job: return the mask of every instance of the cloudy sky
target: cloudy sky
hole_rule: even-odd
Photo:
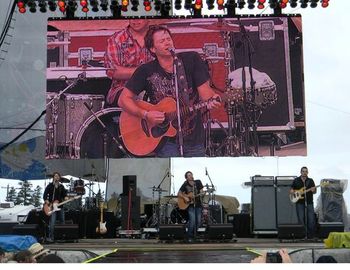
[[[350,10],[350,0],[330,1],[330,6],[325,9],[319,7],[315,9],[294,9],[291,13],[301,13],[303,17],[304,71],[305,81],[306,115],[308,156],[282,158],[274,157],[252,158],[248,157],[232,158],[212,158],[172,159],[173,189],[176,193],[183,180],[183,173],[188,170],[193,171],[195,178],[200,179],[205,183],[209,183],[209,179],[205,174],[206,167],[212,180],[217,189],[217,194],[236,196],[242,204],[250,201],[250,189],[242,188],[242,183],[248,181],[252,175],[279,176],[298,175],[301,166],[308,165],[310,174],[317,184],[324,178],[350,179],[349,153],[350,145],[349,135],[350,127],[350,112],[349,105],[350,95],[348,66],[350,62],[350,54],[348,50],[350,46],[350,32],[346,13]],[[36,73],[40,75],[44,73],[45,46],[41,45],[45,39],[43,35],[46,27],[45,18],[42,29],[36,29],[30,34],[37,35],[38,41],[37,51],[38,57],[32,64]],[[31,79],[27,83],[20,81],[10,81],[6,75],[4,62],[0,67],[1,91],[5,91],[5,87],[9,88],[13,86],[24,88],[34,80],[36,74],[31,74]],[[37,15],[27,14],[16,17],[19,25],[39,20]],[[0,1],[0,26],[3,24],[4,13],[7,8],[8,1]],[[14,43],[14,47],[9,53],[16,57],[15,49],[22,48],[19,43]],[[350,205],[350,193],[348,189],[344,195],[347,205]],[[27,38],[20,41],[24,44],[30,40],[34,42],[35,37],[24,36]],[[43,86],[46,79],[41,75],[38,84]],[[4,199],[5,189],[0,189],[0,200]],[[0,180],[1,187],[6,186],[7,180]],[[30,108],[40,113],[41,108]],[[3,98],[1,106],[6,105]],[[264,14],[270,13],[267,9]],[[15,61],[11,61],[12,66]]]

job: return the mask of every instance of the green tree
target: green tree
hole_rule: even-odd
[[[18,183],[20,185],[19,192],[18,192],[15,204],[17,205],[21,204],[22,205],[29,205],[33,204],[33,195],[32,184],[26,180],[23,181]]]
[[[12,186],[11,186],[8,193],[6,200],[6,201],[11,202],[15,202],[16,200],[17,193],[15,188]]]
[[[38,185],[37,185],[33,192],[33,204],[36,208],[37,207],[41,206],[42,202],[42,188]]]

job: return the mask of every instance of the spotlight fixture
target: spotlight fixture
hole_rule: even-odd
[[[307,8],[308,6],[308,2],[310,1],[306,0],[300,0],[300,7],[303,8]]]
[[[254,9],[255,7],[256,0],[248,0],[248,9]]]
[[[176,10],[181,10],[182,8],[182,0],[175,0],[174,6]]]
[[[107,11],[108,9],[108,0],[101,0],[100,2],[100,6],[103,11]]]
[[[329,5],[329,0],[322,0],[322,2],[321,6],[324,8],[328,7]]]
[[[131,0],[131,6],[132,4],[131,10],[137,12],[138,11],[139,1],[140,0]]]
[[[290,7],[292,8],[296,8],[298,4],[297,3],[298,0],[290,0]]]
[[[239,9],[243,9],[246,3],[245,4],[245,0],[238,0],[237,4]]]
[[[157,10],[157,12],[161,10],[161,4],[162,4],[160,0],[154,0],[154,8],[156,12]]]

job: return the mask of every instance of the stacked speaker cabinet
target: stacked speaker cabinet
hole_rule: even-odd
[[[137,182],[136,175],[123,175],[123,196],[121,196],[122,218],[122,230],[140,230],[140,197],[136,196]]]
[[[294,176],[276,176],[276,206],[277,214],[276,212],[277,220],[277,225],[292,224],[298,224],[298,222],[295,204],[290,201],[289,196],[290,189],[293,182],[296,177]]]
[[[277,234],[276,219],[276,204],[275,206],[276,196],[274,184],[274,176],[253,176],[252,179],[252,197],[251,195],[252,203],[252,232],[255,234]]]

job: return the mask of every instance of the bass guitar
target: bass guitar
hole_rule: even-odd
[[[100,204],[100,220],[98,225],[96,229],[96,233],[99,234],[103,234],[107,233],[106,222],[103,222],[103,214],[104,204],[102,201]]]
[[[186,210],[189,206],[189,205],[194,203],[194,199],[197,197],[206,195],[204,194],[206,193],[200,193],[194,196],[193,192],[191,192],[185,195],[183,193],[183,195],[189,199],[188,203],[183,197],[178,196],[178,206],[180,210]]]
[[[76,196],[60,203],[56,200],[53,203],[49,204],[44,204],[43,207],[43,212],[44,212],[46,216],[51,216],[52,214],[53,213],[61,210],[62,209],[58,208],[60,206],[70,202],[77,199],[81,198],[81,195],[77,195],[79,196]]]
[[[306,190],[304,186],[303,188],[296,190],[292,193],[289,194],[290,200],[293,203],[295,203],[299,201],[300,199],[304,199],[305,194],[310,191],[311,191],[312,188],[307,189]],[[315,188],[322,187],[329,185],[329,182],[324,182],[319,185],[315,186]]]
[[[154,105],[144,101],[140,100],[135,101],[138,107],[147,111],[160,111],[165,113],[165,119],[163,123],[152,126],[145,120],[124,111],[121,112],[119,125],[120,131],[120,136],[126,149],[132,154],[138,156],[146,156],[153,153],[163,138],[176,136],[177,131],[172,122],[177,119],[176,102],[173,98],[167,97]],[[241,89],[230,89],[223,94],[220,98],[222,102],[228,102],[233,103],[241,100],[242,96]],[[202,102],[189,107],[184,107],[180,108],[180,115],[182,117],[195,112],[203,108],[207,108],[212,101],[208,101]]]

